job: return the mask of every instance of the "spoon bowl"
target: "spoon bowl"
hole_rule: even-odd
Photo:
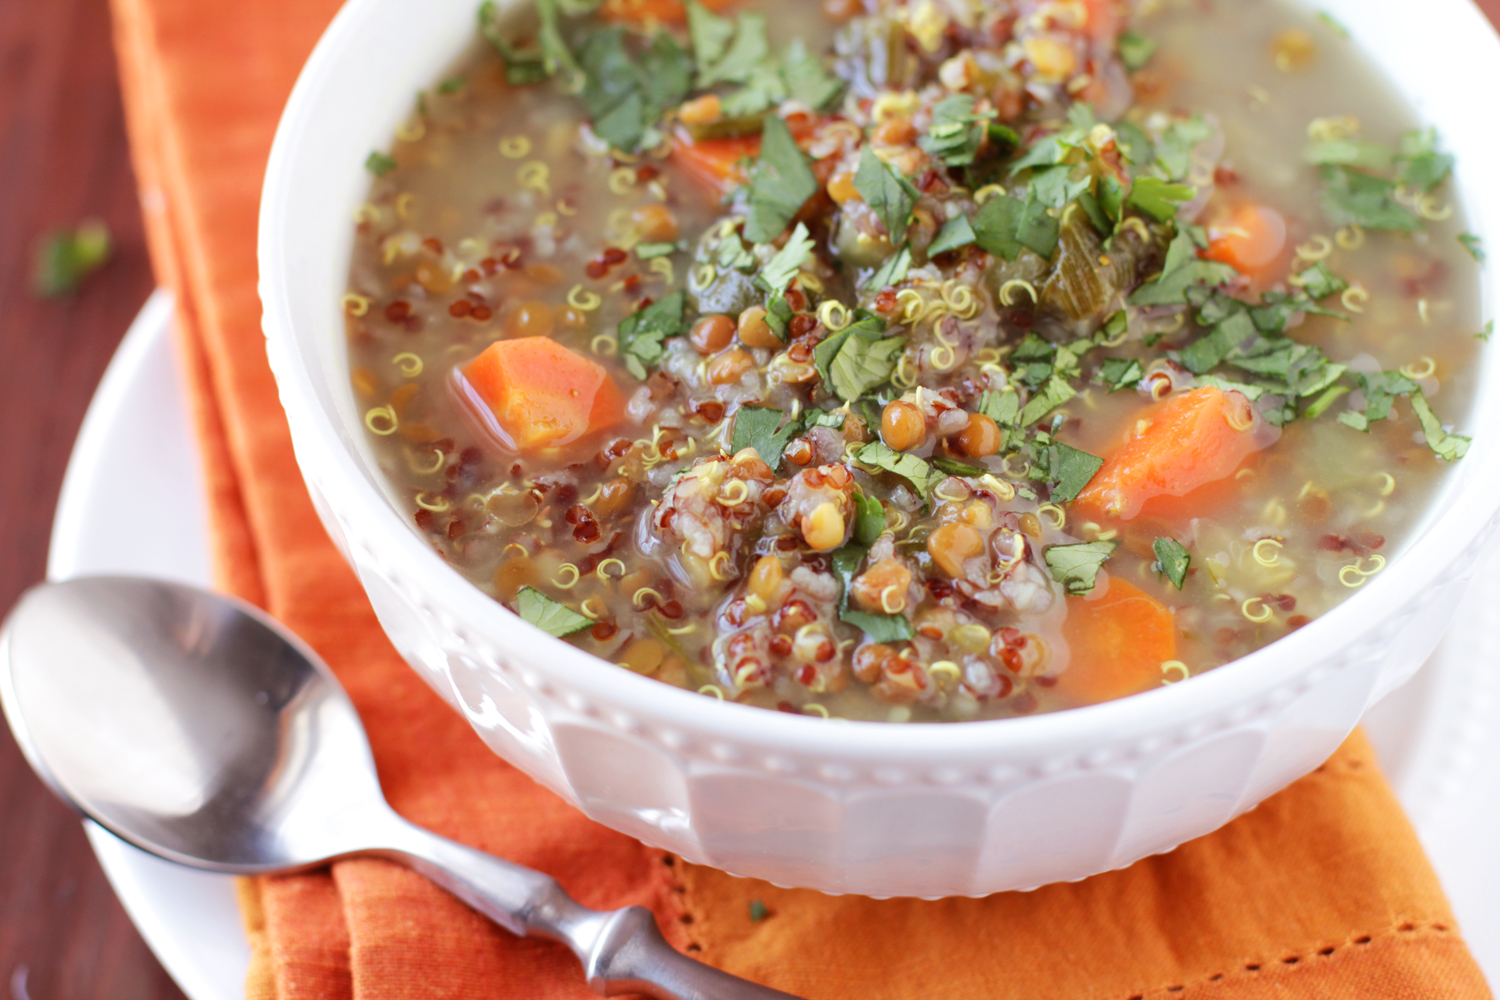
[[[379,856],[415,869],[513,933],[559,941],[579,956],[591,987],[602,994],[639,993],[667,1000],[796,1000],[681,956],[664,941],[649,911],[639,906],[601,913],[578,905],[552,878],[435,835],[400,818],[384,800],[360,718],[341,686],[312,650],[268,616],[244,603],[186,586],[127,577],[90,577],[43,585],[25,593],[0,632],[0,702],[27,760],[58,795],[119,837],[151,853],[193,867],[238,874],[296,871],[354,855]]]

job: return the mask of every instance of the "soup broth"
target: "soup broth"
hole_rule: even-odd
[[[1442,149],[1332,22],[1261,0],[1123,5],[1088,2],[737,4],[607,0],[599,7],[482,8],[483,40],[420,100],[389,151],[371,153],[372,193],[360,211],[345,312],[353,390],[395,502],[448,564],[521,617],[620,667],[721,699],[812,715],[900,722],[1002,718],[1085,705],[1183,681],[1279,639],[1354,593],[1399,551],[1468,441],[1450,427],[1468,411],[1480,331],[1475,240],[1465,234]]]

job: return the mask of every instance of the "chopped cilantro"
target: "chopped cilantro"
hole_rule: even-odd
[[[886,518],[883,506],[879,500],[860,491],[854,492],[855,514],[852,536],[854,541],[866,547],[873,545],[885,528]]]
[[[1134,71],[1146,65],[1156,50],[1158,44],[1154,40],[1146,37],[1132,30],[1126,30],[1120,34],[1117,44],[1120,57],[1127,69]]]
[[[1159,222],[1166,222],[1174,218],[1180,204],[1191,201],[1196,196],[1196,187],[1184,184],[1172,184],[1154,177],[1147,176],[1136,179],[1125,201],[1126,206],[1136,208]]]
[[[930,461],[935,469],[951,476],[974,478],[980,477],[988,473],[988,469],[963,462],[944,456],[934,456]]]
[[[1396,397],[1421,391],[1415,382],[1398,372],[1379,372],[1371,374],[1360,373],[1359,379],[1365,400],[1364,411],[1347,410],[1339,415],[1339,421],[1357,430],[1368,431],[1371,424],[1389,417],[1393,402]]]
[[[1393,182],[1346,167],[1326,166],[1320,169],[1325,186],[1320,203],[1324,214],[1333,225],[1358,225],[1367,229],[1403,231],[1413,231],[1420,227],[1419,217],[1395,199]]]
[[[860,161],[854,176],[854,187],[885,227],[893,244],[903,241],[911,218],[911,210],[919,195],[913,184],[901,173],[878,158],[871,147],[867,145],[862,149]]]
[[[1293,276],[1292,283],[1300,287],[1309,298],[1315,301],[1343,292],[1349,287],[1347,282],[1330,272],[1321,261]]]
[[[797,145],[784,121],[775,116],[767,118],[763,128],[760,158],[750,172],[749,196],[750,212],[744,230],[746,238],[757,243],[769,242],[779,236],[807,200],[817,193],[819,187],[805,156]]]
[[[396,161],[389,155],[379,151],[372,151],[365,161],[364,165],[366,169],[377,177],[383,177],[397,167]]]
[[[849,592],[857,570],[868,554],[867,547],[857,542],[850,542],[835,552],[831,559],[832,568],[842,587],[842,595],[839,607],[841,620],[862,630],[875,642],[893,642],[910,640],[915,636],[910,623],[903,614],[880,614],[849,609]]]
[[[781,76],[790,98],[801,102],[814,111],[823,110],[833,103],[843,92],[844,84],[840,79],[828,72],[821,57],[809,52],[801,39],[797,38],[788,45],[783,58]]]
[[[1342,385],[1332,385],[1327,388],[1310,404],[1304,409],[1302,416],[1307,419],[1315,419],[1328,409],[1336,400],[1351,392],[1350,386]]]
[[[1069,401],[1077,394],[1066,378],[1055,375],[1050,377],[1041,390],[1032,396],[1021,412],[1019,422],[1022,427],[1030,426],[1057,407]]]
[[[978,412],[991,418],[1001,428],[1016,426],[1020,412],[1019,396],[1013,388],[1008,387],[1000,391],[986,390],[981,397]]]
[[[1053,501],[1072,501],[1084,489],[1103,465],[1102,458],[1059,442],[1051,444],[1050,469],[1051,478],[1056,481],[1050,495]]]
[[[1170,537],[1160,537],[1154,542],[1153,549],[1157,559],[1157,567],[1173,584],[1180,591],[1184,584],[1191,559],[1190,555],[1185,547],[1175,539]]]
[[[1396,169],[1395,178],[1396,183],[1409,189],[1425,192],[1433,189],[1447,178],[1453,166],[1453,157],[1447,154],[1437,153],[1437,138],[1435,129],[1429,128],[1409,131],[1400,137],[1395,162]]]
[[[638,379],[645,379],[647,366],[654,365],[660,358],[664,350],[663,341],[668,337],[679,335],[685,331],[685,293],[679,290],[622,320],[618,327],[619,349],[628,370]]]
[[[1462,233],[1457,236],[1458,241],[1476,262],[1483,263],[1487,257],[1480,237],[1469,233]]]
[[[1383,171],[1389,169],[1393,158],[1391,151],[1381,145],[1351,138],[1343,138],[1319,141],[1310,144],[1304,152],[1305,162],[1320,166],[1332,165],[1354,167],[1371,171]]]
[[[440,94],[447,95],[453,94],[463,89],[466,84],[465,78],[461,76],[444,79],[437,88]]]
[[[786,243],[763,267],[755,280],[757,285],[766,292],[782,292],[805,264],[811,259],[814,243],[808,235],[806,226],[799,222]]]
[[[1198,285],[1217,286],[1233,280],[1238,272],[1229,265],[1198,258],[1196,254],[1199,244],[1189,226],[1179,226],[1178,233],[1169,246],[1163,272],[1154,280],[1141,285],[1129,298],[1129,303],[1135,305],[1166,305],[1187,302],[1190,288]]]
[[[933,472],[927,461],[914,455],[894,451],[880,441],[874,441],[863,446],[857,456],[859,462],[899,476],[912,485],[919,495],[925,496],[933,477]]]
[[[639,149],[658,134],[655,127],[665,109],[682,101],[691,86],[692,57],[666,31],[659,31],[637,57],[627,46],[627,39],[635,40],[616,25],[592,33],[582,45],[577,58],[586,79],[580,95],[591,118],[594,133],[612,147],[628,153]]]
[[[687,0],[686,9],[691,47],[701,75],[704,67],[713,65],[722,59],[735,33],[735,23],[731,20],[713,13],[696,0]]]
[[[986,122],[994,116],[994,112],[975,114],[973,97],[963,94],[956,94],[943,99],[932,107],[932,120],[925,134],[919,138],[919,144],[924,151],[942,160],[950,167],[966,166],[973,163],[986,136]]]
[[[769,913],[768,909],[765,904],[758,898],[750,901],[749,906],[749,917],[752,922],[758,922],[766,918]]]
[[[986,251],[1009,261],[1015,261],[1023,248],[1029,249],[1048,261],[1056,248],[1060,232],[1058,221],[1048,213],[1045,206],[1036,200],[1021,201],[1006,194],[997,194],[986,202],[977,213],[972,226],[976,244]]]
[[[517,596],[517,612],[523,620],[559,638],[575,633],[593,625],[593,620],[546,596],[532,587],[527,586],[519,589]]]
[[[101,220],[91,219],[83,222],[76,229],[53,231],[34,250],[32,264],[32,289],[39,297],[52,298],[67,295],[76,291],[86,277],[108,262],[112,249],[110,230]]]
[[[1119,542],[1113,540],[1049,546],[1044,549],[1043,556],[1054,580],[1063,586],[1068,595],[1084,595],[1094,590],[1099,570],[1119,546]]]
[[[863,289],[876,290],[895,286],[905,279],[911,263],[911,253],[909,245],[904,244],[890,256],[861,283]]]
[[[1182,351],[1180,358],[1182,365],[1195,374],[1203,374],[1222,362],[1231,351],[1256,334],[1253,323],[1247,314],[1241,312],[1233,315],[1218,324],[1207,334]]]
[[[1481,331],[1475,334],[1475,337],[1487,343],[1493,334],[1495,321],[1492,319],[1487,321]]]
[[[975,242],[975,233],[967,217],[962,213],[950,219],[940,228],[926,252],[929,258],[942,253],[968,246]]]
[[[787,444],[800,430],[800,422],[796,420],[785,420],[782,411],[768,406],[745,404],[736,411],[733,421],[731,440],[731,451],[736,454],[747,447],[753,447],[761,459],[775,471],[781,463],[782,454]]]
[[[888,381],[894,371],[899,356],[907,343],[904,337],[881,338],[884,327],[883,321],[878,324],[853,324],[820,342],[814,350],[814,362],[824,379],[825,386],[845,400],[851,403]]]
[[[1422,391],[1418,389],[1409,395],[1409,402],[1420,423],[1427,444],[1440,459],[1451,462],[1461,458],[1465,455],[1471,442],[1470,437],[1449,433],[1443,428],[1440,420],[1432,410]]]
[[[1103,361],[1095,380],[1109,387],[1108,391],[1112,393],[1129,387],[1140,381],[1144,376],[1144,370],[1139,360],[1135,358],[1108,358]]]
[[[689,9],[690,34],[698,67],[696,82],[697,88],[707,88],[719,83],[747,83],[771,54],[766,34],[767,19],[765,13],[754,11],[742,11],[732,23],[695,3]]]
[[[1185,178],[1190,172],[1193,148],[1214,134],[1214,129],[1199,116],[1175,121],[1168,126],[1155,144],[1156,161],[1170,181]]]

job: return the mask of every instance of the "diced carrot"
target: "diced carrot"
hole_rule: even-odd
[[[686,24],[686,8],[682,0],[605,0],[599,13],[605,20],[638,24],[654,23],[678,26]],[[721,13],[733,4],[736,0],[701,0],[705,7],[716,13]]]
[[[1096,598],[1070,597],[1063,632],[1071,653],[1068,667],[1058,676],[1055,689],[1082,704],[1093,704],[1145,691],[1159,685],[1162,678],[1161,664],[1176,657],[1177,631],[1173,611],[1123,579],[1111,576],[1104,594]]]
[[[567,445],[590,433],[611,427],[624,417],[624,398],[604,368],[547,337],[536,336],[494,342],[461,370],[464,378],[492,414],[508,444],[520,451]]]
[[[761,138],[759,134],[693,141],[689,136],[679,132],[673,135],[671,159],[693,180],[703,185],[716,195],[721,195],[744,183],[747,177],[745,165],[759,156]]]
[[[1207,386],[1176,395],[1154,406],[1132,421],[1125,443],[1109,457],[1074,502],[1075,509],[1088,516],[1128,520],[1137,516],[1148,499],[1163,495],[1182,496],[1202,486],[1232,475],[1247,456],[1271,443],[1257,414],[1242,394]]]
[[[1287,224],[1279,211],[1263,205],[1245,204],[1236,211],[1227,224],[1217,227],[1217,234],[1211,238],[1205,257],[1230,265],[1259,284],[1268,284],[1279,277],[1287,242]]]

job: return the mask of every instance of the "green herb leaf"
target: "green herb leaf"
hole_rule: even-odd
[[[933,471],[925,459],[906,453],[896,452],[880,441],[865,444],[857,456],[859,462],[895,474],[910,483],[918,494],[925,497],[933,479]]]
[[[1404,133],[1398,143],[1398,151],[1395,161],[1396,168],[1395,179],[1396,183],[1409,189],[1425,192],[1430,191],[1445,180],[1451,172],[1453,164],[1453,156],[1436,152],[1437,138],[1435,130],[1431,127]]]
[[[886,517],[883,506],[879,500],[866,494],[862,491],[856,491],[854,495],[855,513],[852,536],[854,541],[865,547],[872,546],[885,529]]]
[[[645,380],[647,367],[655,364],[664,352],[663,341],[668,337],[679,335],[686,330],[684,292],[679,290],[622,320],[618,327],[618,344],[627,368],[636,378]]]
[[[1047,546],[1042,554],[1054,580],[1063,586],[1068,595],[1085,595],[1095,588],[1098,572],[1121,543],[1115,541],[1097,541],[1065,545]]]
[[[928,258],[975,243],[975,233],[967,217],[962,213],[950,219],[940,228],[926,251]]]
[[[1112,393],[1132,386],[1144,377],[1144,370],[1139,360],[1134,358],[1107,358],[1102,363],[1095,380],[1109,387],[1108,391]]]
[[[1462,233],[1457,236],[1458,241],[1476,262],[1483,263],[1487,258],[1480,237],[1469,233]]]
[[[763,267],[754,282],[766,292],[782,292],[804,265],[812,259],[813,241],[809,236],[805,225],[799,222],[787,242]]]
[[[720,83],[746,83],[766,61],[770,54],[766,31],[767,19],[764,13],[753,11],[742,11],[735,20],[732,40],[725,42],[722,22],[726,20],[715,15],[713,24],[703,15],[709,13],[704,9],[697,19],[698,31],[694,32],[692,14],[690,10],[690,33],[693,37],[698,68],[696,86],[701,89]],[[706,43],[709,59],[697,47],[699,37]]]
[[[440,94],[449,95],[456,93],[463,89],[466,84],[465,78],[460,76],[445,79],[440,83],[437,89]]]
[[[1191,559],[1190,555],[1185,547],[1175,539],[1170,537],[1156,538],[1153,547],[1159,570],[1172,582],[1176,589],[1181,590],[1184,584]]]
[[[977,412],[989,417],[1001,428],[1013,427],[1017,424],[1020,413],[1019,396],[1013,388],[1008,387],[1001,391],[987,390],[982,394]]]
[[[911,264],[911,253],[909,245],[904,244],[874,271],[866,279],[861,285],[862,290],[877,290],[896,286],[905,279]]]
[[[1321,395],[1305,408],[1302,415],[1307,419],[1315,419],[1328,409],[1336,400],[1351,392],[1350,386],[1342,385],[1333,385],[1325,389]]]
[[[911,623],[903,614],[878,614],[854,610],[846,610],[840,613],[841,620],[863,630],[872,642],[889,643],[911,640],[915,635]]]
[[[1154,177],[1145,176],[1136,179],[1125,201],[1126,207],[1134,207],[1159,222],[1167,222],[1174,218],[1180,204],[1191,201],[1196,196],[1196,188],[1186,184],[1172,184]]]
[[[638,259],[646,260],[669,255],[681,249],[678,244],[670,242],[644,242],[635,245],[634,250]]]
[[[1473,335],[1478,339],[1488,343],[1494,331],[1495,320],[1492,319],[1487,321],[1481,331]]]
[[[1256,334],[1255,327],[1249,316],[1241,311],[1215,326],[1213,330],[1181,352],[1180,362],[1194,374],[1204,374],[1220,363],[1231,351]]]
[[[893,244],[903,241],[910,222],[912,207],[919,198],[919,194],[914,186],[905,176],[879,159],[868,144],[861,150],[861,157],[854,176],[854,186],[885,227]]]
[[[1056,482],[1051,492],[1051,499],[1055,502],[1072,501],[1085,488],[1102,466],[1104,459],[1056,441],[1051,447],[1051,476]]]
[[[1318,11],[1315,16],[1322,22],[1335,34],[1343,39],[1348,39],[1350,35],[1346,27],[1337,20],[1329,13],[1325,11]]]
[[[1117,43],[1120,57],[1126,68],[1132,71],[1137,70],[1145,66],[1157,48],[1157,42],[1132,30],[1126,30],[1120,34]]]
[[[749,917],[752,922],[758,922],[766,918],[769,912],[765,904],[759,899],[752,899],[749,904]]]
[[[1202,375],[1197,378],[1198,385],[1215,387],[1225,391],[1236,391],[1240,392],[1253,402],[1268,392],[1265,387],[1248,383],[1234,381],[1213,375]]]
[[[1171,122],[1155,145],[1156,161],[1169,180],[1184,179],[1190,172],[1193,149],[1200,143],[1212,136],[1215,131],[1200,116]]]
[[[1305,269],[1294,276],[1291,283],[1300,287],[1311,300],[1317,301],[1345,291],[1349,286],[1343,279],[1331,273],[1321,261],[1310,267]]]
[[[1176,304],[1187,302],[1190,289],[1200,285],[1214,287],[1231,281],[1239,274],[1233,267],[1218,262],[1200,259],[1196,256],[1197,246],[1188,228],[1180,226],[1178,234],[1170,244],[1163,272],[1158,278],[1142,285],[1128,299],[1130,304],[1143,306]]]
[[[937,470],[951,476],[970,478],[976,478],[986,475],[990,470],[944,456],[935,456],[930,459],[931,465]]]
[[[974,162],[986,135],[986,122],[994,117],[994,112],[975,114],[973,97],[967,95],[957,94],[943,99],[933,106],[931,122],[925,134],[919,138],[919,146],[929,154],[942,160],[950,167],[966,166]]]
[[[843,94],[844,82],[828,72],[821,56],[809,52],[801,38],[796,38],[788,45],[784,54],[781,74],[790,97],[805,104],[814,111],[824,110]]]
[[[717,15],[695,0],[687,0],[686,7],[690,40],[695,60],[700,67],[713,65],[722,59],[735,32],[735,24],[731,19]]]
[[[1020,413],[1019,423],[1023,427],[1028,427],[1044,417],[1054,409],[1073,398],[1077,393],[1065,378],[1052,376],[1037,394],[1032,396]]]
[[[377,177],[383,177],[398,167],[396,161],[389,155],[379,151],[372,151],[365,161],[364,165],[366,169]]]
[[[594,624],[593,620],[548,597],[532,587],[527,586],[519,589],[517,596],[517,612],[523,620],[542,629],[552,635],[561,638],[590,627]]]
[[[690,88],[692,59],[667,31],[658,32],[637,59],[627,46],[627,35],[619,26],[613,26],[593,32],[579,50],[577,61],[585,77],[580,96],[592,120],[593,132],[612,147],[628,153],[640,149],[667,107],[681,102]]]
[[[1323,213],[1336,226],[1357,225],[1367,229],[1402,231],[1414,231],[1420,227],[1420,219],[1410,210],[1395,200],[1393,182],[1344,167],[1326,166],[1321,169],[1324,186],[1321,202]]]
[[[905,337],[869,339],[857,332],[846,329],[820,343],[814,351],[815,363],[821,371],[826,369],[825,384],[841,398],[849,402],[859,399],[888,381],[906,344]]]
[[[1023,248],[1027,248],[1049,261],[1056,248],[1060,231],[1058,221],[1047,213],[1046,206],[1034,200],[1023,202],[1008,195],[996,195],[987,201],[976,214],[972,226],[976,244],[989,253],[1014,262]]]
[[[771,407],[747,403],[737,410],[733,419],[731,439],[731,451],[736,454],[747,447],[753,447],[761,459],[774,471],[779,468],[786,445],[801,429],[800,421],[786,420],[782,411]]]
[[[1350,138],[1311,142],[1304,151],[1304,161],[1321,166],[1331,165],[1354,167],[1371,171],[1384,171],[1390,168],[1393,158],[1392,152],[1387,148],[1378,144]]]
[[[749,189],[750,214],[744,228],[745,237],[756,244],[770,242],[780,235],[809,198],[816,194],[819,187],[805,156],[797,145],[784,121],[778,117],[769,117],[763,126],[760,158],[751,171]]]
[[[32,263],[32,287],[35,294],[46,299],[75,293],[86,277],[107,263],[112,251],[112,241],[109,229],[101,220],[91,219],[83,222],[76,229],[54,231],[44,238],[34,251]]]
[[[1441,422],[1431,408],[1422,391],[1418,388],[1409,395],[1409,402],[1420,423],[1427,444],[1438,457],[1445,461],[1456,461],[1465,455],[1471,442],[1470,437],[1449,433],[1443,429]]]

